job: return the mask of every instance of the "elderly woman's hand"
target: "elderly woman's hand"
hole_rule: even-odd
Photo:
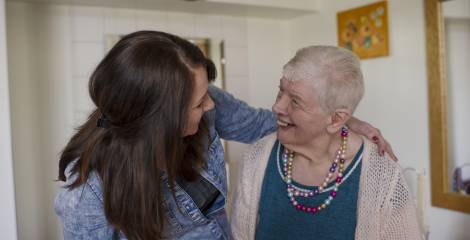
[[[390,144],[385,140],[380,131],[380,130],[374,127],[368,123],[364,121],[362,121],[356,118],[353,117],[348,121],[347,125],[354,131],[360,134],[365,136],[372,141],[378,145],[380,155],[383,156],[386,151],[394,161],[399,161],[393,152],[393,151]]]

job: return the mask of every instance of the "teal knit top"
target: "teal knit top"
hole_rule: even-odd
[[[284,173],[282,171],[282,155],[284,148],[277,140],[271,152],[263,181],[259,206],[258,226],[256,232],[256,239],[259,240],[295,239],[293,240],[310,239],[326,240],[333,239],[354,239],[357,218],[356,214],[357,208],[357,201],[362,159],[363,145],[359,149],[352,162],[345,170],[343,174],[343,181],[339,187],[337,193],[337,197],[331,202],[329,206],[314,215],[303,211],[296,210],[291,203],[286,190],[287,186],[282,177]],[[302,205],[313,206],[321,205],[331,192],[327,191],[310,198],[300,197],[296,197],[297,201]],[[294,186],[305,189],[314,190],[318,187],[308,186],[293,182]],[[330,183],[327,188],[334,185],[334,183]]]

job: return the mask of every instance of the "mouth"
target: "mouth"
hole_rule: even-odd
[[[291,127],[296,125],[280,120],[279,118],[277,121],[278,126],[282,128],[286,128]]]

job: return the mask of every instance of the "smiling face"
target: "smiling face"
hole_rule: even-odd
[[[194,135],[198,130],[200,121],[204,113],[214,108],[214,103],[208,93],[208,81],[206,68],[200,67],[193,70],[195,84],[194,85],[194,91],[190,103],[188,113],[188,119],[184,134],[184,136]]]
[[[315,92],[311,83],[305,80],[293,81],[282,78],[280,82],[279,91],[276,101],[272,108],[278,117],[278,123],[279,127],[277,133],[278,140],[289,148],[289,145],[302,146],[306,145],[312,140],[322,135],[328,134],[326,128],[329,123],[329,115],[321,108],[315,95]]]

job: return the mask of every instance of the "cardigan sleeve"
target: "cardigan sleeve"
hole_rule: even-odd
[[[393,240],[397,239],[406,240],[410,240],[423,239],[423,236],[420,230],[418,222],[416,209],[412,195],[409,190],[404,177],[400,169],[397,169],[396,174],[396,178],[397,180],[395,185],[391,192],[390,198],[388,200],[388,207],[385,220],[383,229],[381,232],[381,239],[388,240],[388,239]]]
[[[230,219],[233,239],[240,240],[251,240],[255,238],[256,228],[257,224],[258,208],[261,190],[261,186],[264,178],[264,174],[272,147],[276,139],[276,134],[271,134],[251,145],[239,167],[240,171],[238,182],[235,186],[235,191],[231,200]]]

